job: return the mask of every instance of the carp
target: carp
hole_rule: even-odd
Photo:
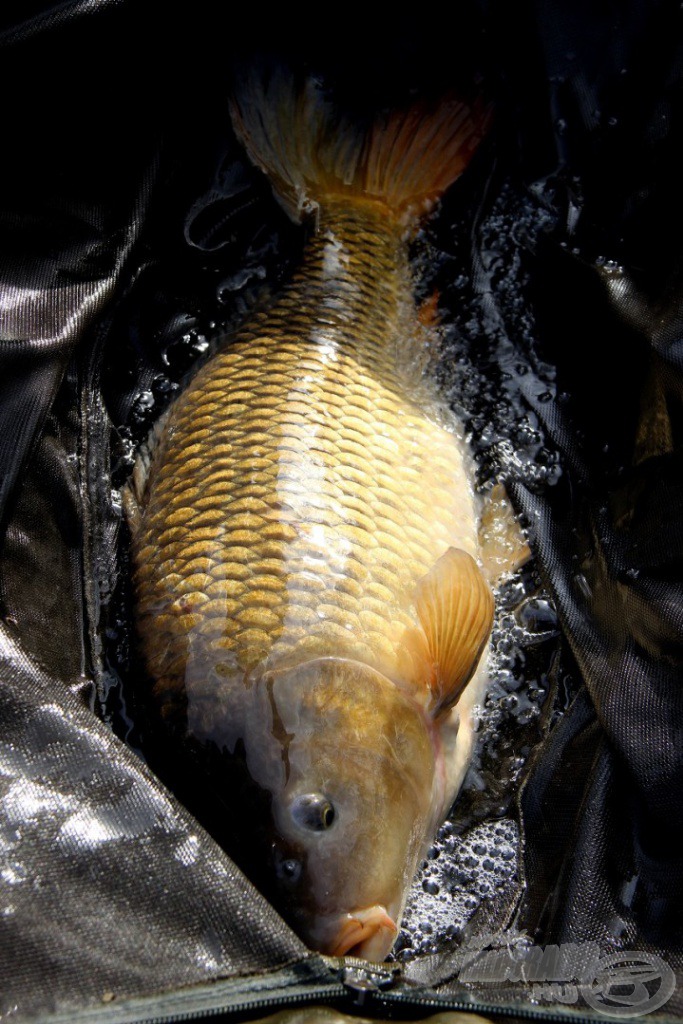
[[[463,430],[440,395],[424,359],[425,334],[414,297],[407,245],[419,221],[466,166],[485,130],[485,118],[454,98],[393,113],[363,131],[339,114],[318,83],[253,72],[243,77],[232,100],[233,127],[253,162],[269,176],[278,199],[293,218],[315,222],[301,265],[279,295],[216,349],[165,414],[135,469],[126,502],[132,537],[137,628],[158,714],[181,736],[243,766],[220,798],[253,841],[241,863],[312,949],[381,961],[392,949],[407,894],[421,857],[461,786],[473,745],[472,707],[481,697],[494,603],[479,532],[479,512]],[[243,819],[245,806],[260,817],[256,825]]]

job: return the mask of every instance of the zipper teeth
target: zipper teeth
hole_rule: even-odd
[[[436,998],[421,998],[415,995],[368,992],[365,1003],[356,1003],[356,1008],[393,1004],[401,1004],[406,1007],[413,1007],[418,1011],[429,1009],[445,1012],[459,1011],[474,1014],[496,1015],[500,1017],[513,1017],[521,1019],[579,1024],[595,1024],[603,1017],[578,1015],[570,1010],[562,1013],[540,1007],[536,1009],[514,1005],[492,1004]],[[182,1021],[215,1016],[226,1013],[237,1014],[250,1010],[269,1009],[276,1013],[279,1008],[294,1004],[317,1002],[324,1003],[328,1000],[350,1002],[352,991],[341,984],[324,989],[281,996],[274,998],[255,999],[236,1003],[232,1002],[179,1013],[135,1020],[135,1024],[171,1024]]]
[[[416,1010],[431,1009],[442,1012],[453,1011],[460,1011],[472,1014],[485,1014],[492,1017],[509,1017],[537,1021],[563,1022],[561,1024],[604,1024],[609,1018],[597,1011],[591,1016],[577,1012],[574,1008],[574,1004],[565,1004],[568,1009],[564,1012],[558,1012],[549,1006],[548,1008],[497,1004],[488,1004],[472,1002],[445,1001],[427,997],[423,999],[413,997],[405,998],[400,994],[386,996],[386,1002],[392,1004],[401,1003],[406,1006],[413,1006]],[[680,1016],[667,1016],[657,1011],[654,1015],[646,1014],[647,1018],[655,1024],[679,1024]]]
[[[605,1019],[600,1013],[591,1014],[576,1008],[575,1004],[562,1004],[562,1011],[551,1005],[547,1006],[511,1003],[492,1003],[412,990],[394,990],[381,986],[395,984],[396,978],[374,971],[374,986],[372,976],[365,976],[369,986],[365,988],[344,980],[345,969],[328,962],[329,978],[314,977],[285,980],[263,990],[236,992],[233,996],[222,987],[213,997],[204,989],[193,997],[190,991],[185,997],[190,1006],[173,1010],[172,1006],[159,1006],[157,1011],[146,1014],[144,1005],[102,1007],[67,1018],[61,1014],[41,1019],[44,1024],[67,1024],[67,1020],[82,1024],[166,1024],[219,1017],[224,1014],[237,1015],[263,1010],[273,1013],[284,1007],[318,1003],[327,1006],[334,1004],[342,1011],[351,1013],[366,1012],[368,1016],[389,1016],[400,1007],[423,1015],[427,1011],[456,1011],[496,1018],[517,1018],[521,1020],[555,1022],[559,1024],[596,1024]],[[358,968],[361,982],[363,972]]]
[[[261,999],[256,998],[236,1003],[231,1003],[222,1002],[212,1007],[204,1007],[188,1011],[147,1018],[136,1018],[133,1024],[167,1024],[206,1017],[211,1017],[229,1013],[236,1015],[247,1010],[269,1008],[274,1014],[279,1008],[292,1004],[297,1004],[329,1000],[339,1001],[347,996],[348,991],[343,985],[339,984],[318,990]]]
[[[204,999],[190,991],[178,1001],[195,1003],[185,1008],[179,1006],[177,1010],[160,1006],[155,1014],[153,1006],[146,1008],[135,1001],[129,1007],[123,999],[120,1004],[114,1003],[71,1014],[61,1013],[31,1019],[31,1024],[108,1024],[172,1024],[176,1022],[187,1021],[268,1008],[274,1013],[281,1006],[319,1001],[337,1001],[344,1000],[349,990],[340,982],[325,983],[319,980],[313,984],[302,981],[288,986],[285,982],[280,989],[272,988],[261,993],[254,992],[253,998],[243,992],[231,998],[229,992],[223,991],[215,995],[212,1002],[210,994]],[[296,990],[287,992],[287,987]]]
[[[388,1003],[410,1005],[418,1009],[432,1009],[442,1011],[459,1011],[490,1016],[511,1017],[530,1020],[568,1022],[572,1024],[594,1024],[605,1019],[599,1015],[591,1016],[578,1014],[570,1008],[564,1013],[559,1013],[551,1008],[538,1007],[537,1009],[526,1006],[497,1004],[452,1000],[447,998],[421,997],[414,995],[408,996],[402,993],[383,993],[381,998]]]
[[[343,1009],[378,1009],[384,1006],[388,1009],[400,1005],[406,1008],[413,1008],[418,1012],[430,1010],[445,1012],[456,1011],[502,1017],[512,1017],[527,1020],[558,1022],[576,1024],[593,1024],[605,1018],[578,1013],[568,1005],[566,1012],[559,1012],[551,1007],[533,1008],[529,1006],[494,1004],[476,1001],[464,1001],[447,997],[429,996],[421,997],[418,993],[371,989],[364,992],[341,982],[307,991],[302,989],[295,993],[271,993],[261,998],[245,999],[236,1001],[222,1000],[214,1005],[146,1018],[129,1018],[135,1024],[173,1024],[181,1021],[218,1016],[225,1013],[238,1014],[253,1010],[268,1009],[275,1013],[281,1007],[319,1002],[326,1005],[328,1001],[345,1004]]]
[[[465,1001],[445,996],[421,996],[416,992],[396,992],[378,989],[358,990],[340,981],[325,985],[320,982],[309,987],[303,982],[292,992],[272,990],[261,995],[254,993],[254,998],[243,996],[231,1000],[226,992],[212,1004],[209,1000],[202,1005],[192,1008],[164,1011],[151,1016],[136,1014],[134,1009],[126,1015],[124,1004],[120,1015],[102,1008],[83,1015],[75,1014],[73,1020],[89,1024],[99,1021],[115,1020],[117,1024],[174,1024],[178,1022],[217,1017],[223,1014],[237,1014],[265,1009],[273,1013],[286,1006],[316,1003],[327,1005],[331,1002],[340,1004],[343,1011],[357,1012],[362,1009],[372,1015],[383,1009],[390,1011],[400,1006],[420,1013],[427,1010],[440,1011],[458,1011],[496,1017],[512,1017],[525,1020],[557,1022],[561,1024],[595,1024],[605,1018],[597,1014],[593,1016],[579,1013],[570,1005],[565,1012],[558,1012],[553,1007],[495,1004],[476,1001]],[[45,1024],[49,1024],[50,1018],[45,1018]]]

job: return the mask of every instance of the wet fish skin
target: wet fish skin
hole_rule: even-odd
[[[405,333],[417,331],[414,309],[405,310],[410,280],[399,230],[387,224],[383,210],[348,211],[343,207],[313,241],[307,260],[281,299],[204,368],[171,409],[143,498],[144,526],[134,541],[137,620],[150,673],[158,696],[182,695],[192,639],[204,638],[229,670],[247,671],[282,659],[344,655],[378,665],[394,658],[401,633],[413,623],[409,610],[416,584],[451,544],[477,555],[476,511],[461,438],[438,423],[445,415],[437,393],[420,380],[411,383],[401,358],[409,360],[414,343]]]
[[[416,710],[412,699],[385,677],[363,664],[336,658],[322,658],[292,668],[260,674],[248,691],[210,686],[195,695],[191,719],[192,736],[230,752],[244,744],[246,771],[239,802],[246,812],[251,834],[241,846],[251,875],[310,946],[333,954],[345,913],[380,905],[394,921],[400,917],[404,895],[411,882],[427,834],[432,833],[435,798],[442,783],[435,768],[436,755],[427,718]],[[335,814],[332,827],[312,832],[301,826],[295,810],[302,797],[321,794]],[[263,807],[263,794],[271,795],[268,826],[254,821],[248,805]],[[394,927],[381,948],[381,960],[394,942]],[[294,864],[294,874],[283,870]]]
[[[462,434],[424,368],[424,335],[412,295],[404,216],[379,198],[333,192],[318,194],[318,223],[301,267],[276,301],[236,335],[198,372],[156,431],[151,452],[138,471],[129,495],[138,631],[155,703],[173,735],[241,760],[264,818],[254,828],[246,865],[265,864],[265,891],[312,947],[337,955],[348,952],[381,960],[389,951],[418,860],[462,781],[472,747],[471,709],[482,688],[481,656],[492,618],[492,595],[478,568],[477,512]],[[224,793],[224,803],[245,806],[244,794]]]

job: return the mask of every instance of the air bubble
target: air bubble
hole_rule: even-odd
[[[462,836],[456,830],[456,821],[448,819],[439,831],[437,843],[443,848],[442,857],[428,862],[432,873],[423,875],[410,891],[396,958],[404,962],[421,955],[437,953],[461,934],[471,916],[482,903],[493,898],[500,887],[515,875],[515,852],[518,840],[517,825],[510,819],[502,819],[494,823],[485,822],[475,825]]]
[[[179,384],[172,381],[167,377],[163,375],[157,375],[152,383],[152,390],[154,395],[162,400],[166,398],[179,390]]]
[[[537,634],[557,631],[557,615],[550,601],[534,597],[524,602],[517,611],[517,622],[530,633]]]
[[[141,391],[135,399],[131,412],[131,419],[135,422],[139,423],[147,419],[150,411],[154,407],[155,401],[152,391]]]

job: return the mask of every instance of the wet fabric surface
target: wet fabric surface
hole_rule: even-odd
[[[206,348],[215,322],[236,322],[248,306],[250,288],[266,282],[273,290],[296,262],[302,242],[228,136],[223,65],[246,45],[241,25],[227,33],[201,5],[163,27],[142,23],[132,4],[99,2],[2,12],[3,133],[10,153],[0,172],[0,514],[2,523],[0,669],[0,1012],[20,1018],[101,1005],[103,996],[141,996],[221,977],[248,976],[306,959],[308,953],[208,837],[110,730],[136,737],[109,659],[122,634],[109,611],[111,593],[126,570],[116,545],[120,516],[116,493],[149,426]],[[555,602],[562,631],[553,660],[545,742],[533,751],[519,799],[526,885],[480,916],[479,931],[506,923],[527,931],[537,943],[598,942],[603,950],[640,947],[680,966],[683,811],[682,697],[683,575],[681,216],[681,25],[677,5],[646,2],[600,13],[580,3],[564,14],[541,2],[531,13],[474,6],[467,30],[497,103],[497,126],[467,180],[446,204],[428,240],[437,249],[442,307],[476,396],[460,403],[487,475],[501,476],[529,523],[539,572]],[[453,80],[453,43],[397,23],[387,40],[364,39],[353,67],[305,30],[295,47],[270,34],[275,51],[326,67],[352,108],[406,94],[408,72],[435,91]],[[455,970],[439,957],[410,966],[415,981],[448,989]],[[509,428],[504,403],[524,410],[524,431]],[[39,100],[23,84],[29,74],[42,92]]]
[[[2,840],[2,940],[0,944],[1,1014],[28,1016],[53,1010],[79,1009],[95,1002],[150,994],[212,978],[272,971],[306,957],[307,952],[222,853],[142,766],[76,697],[64,691],[56,694],[54,681],[5,633],[3,643],[0,757]]]

